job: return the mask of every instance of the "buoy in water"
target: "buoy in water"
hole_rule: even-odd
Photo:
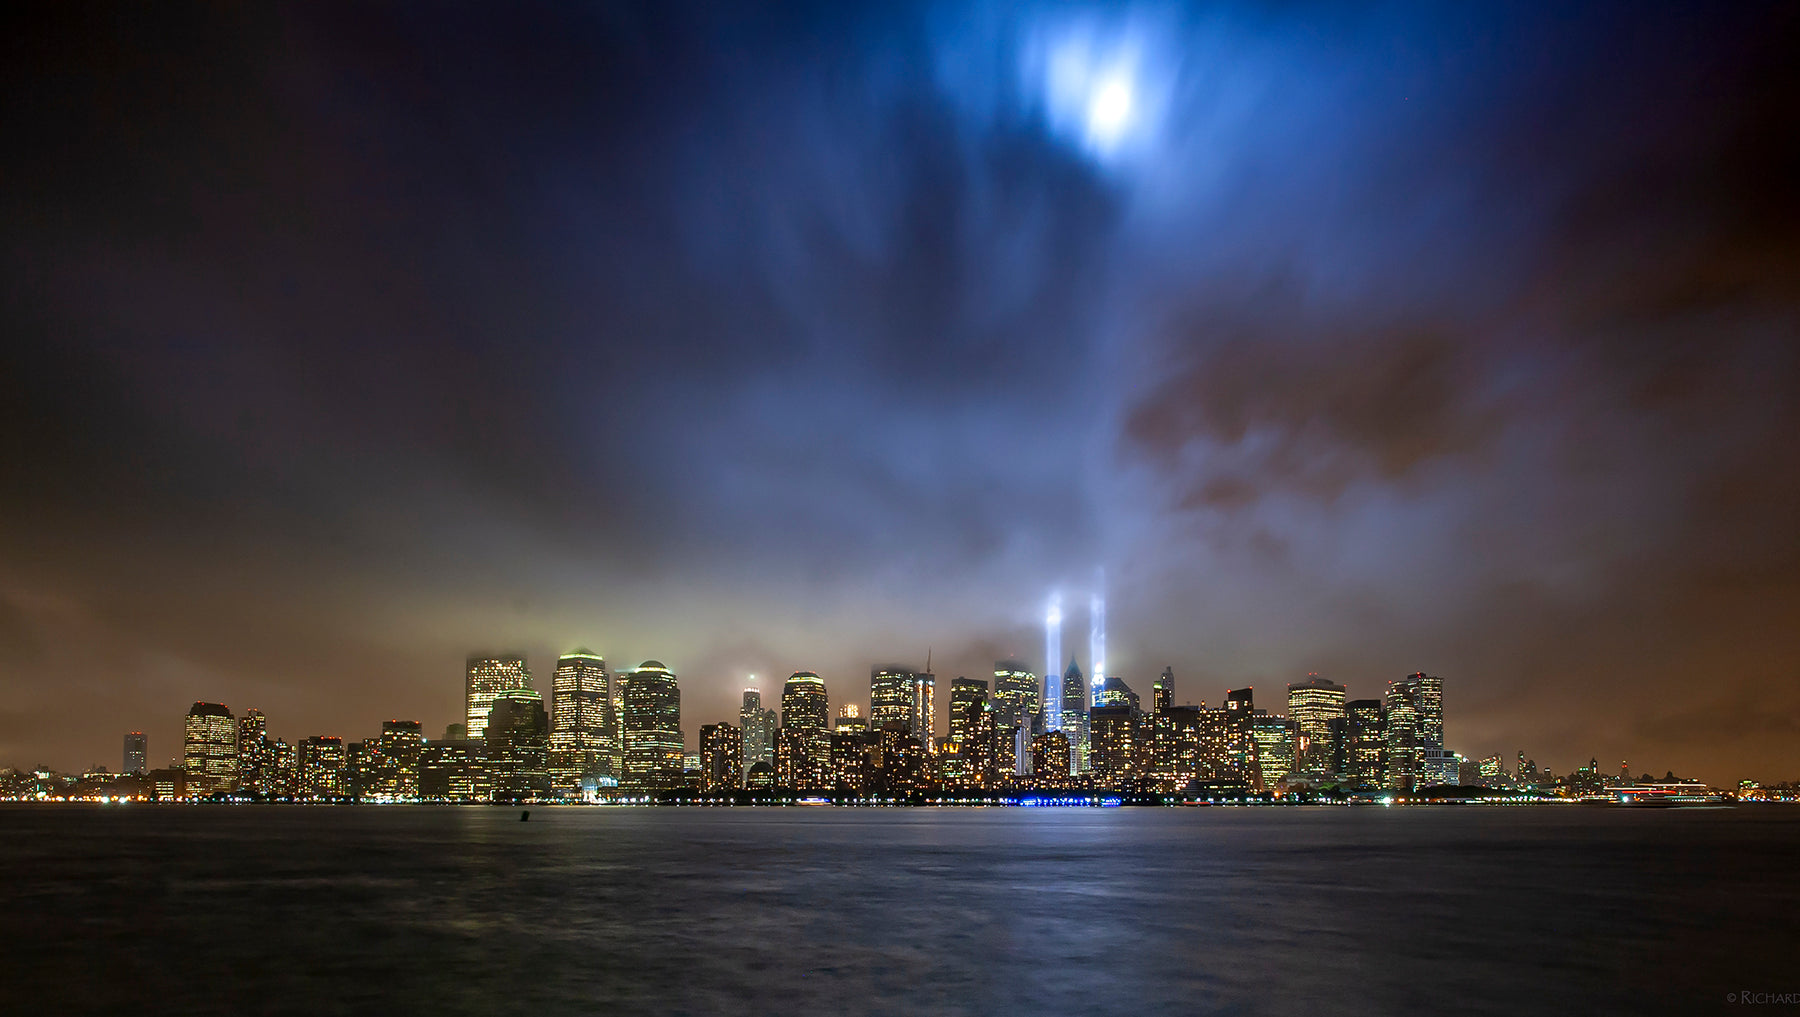
[[[525,822],[529,820],[530,814],[530,810],[523,810],[521,814],[520,821]]]

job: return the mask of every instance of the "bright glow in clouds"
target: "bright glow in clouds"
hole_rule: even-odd
[[[1050,126],[1100,159],[1112,159],[1155,141],[1170,89],[1169,61],[1155,59],[1147,41],[1153,36],[1146,27],[1133,24],[1103,26],[1088,21],[1070,23],[1041,31],[1022,49],[1021,64],[1026,94],[1041,96]]]

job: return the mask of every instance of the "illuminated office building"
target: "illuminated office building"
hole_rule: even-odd
[[[1312,673],[1305,681],[1288,684],[1288,715],[1295,727],[1297,736],[1306,746],[1296,759],[1296,768],[1310,772],[1331,772],[1337,752],[1333,722],[1344,717],[1346,688]]]
[[[230,793],[236,787],[239,769],[237,728],[232,713],[225,705],[197,701],[189,710],[184,723],[184,756],[186,793],[190,797],[205,797]]]
[[[615,719],[612,715],[609,675],[604,658],[585,649],[578,649],[559,658],[552,691],[552,726],[550,736],[550,765],[553,785],[560,791],[572,792],[617,782],[612,766]]]
[[[531,688],[531,677],[523,656],[475,656],[466,659],[466,717],[468,737],[478,738],[484,735],[489,713],[496,696],[506,691]]]
[[[1252,732],[1255,740],[1260,779],[1265,790],[1275,791],[1293,770],[1295,749],[1295,726],[1288,718],[1259,711],[1251,717]]]
[[[420,757],[419,792],[421,798],[430,801],[489,801],[492,796],[492,786],[486,766],[485,745],[481,740],[464,738],[434,741],[423,746]]]
[[[1363,699],[1346,702],[1344,733],[1346,745],[1343,755],[1344,776],[1357,786],[1384,787],[1386,776],[1386,739],[1385,710],[1381,701],[1373,699]]]
[[[870,729],[869,720],[861,715],[859,708],[855,703],[842,705],[839,715],[834,722],[833,734],[867,734]]]
[[[1032,739],[1030,750],[1032,759],[1032,775],[1036,782],[1047,787],[1056,787],[1066,783],[1070,777],[1070,763],[1072,756],[1067,735],[1061,730],[1047,732]]]
[[[839,726],[830,737],[830,760],[832,789],[839,793],[861,795],[867,792],[871,767],[870,758],[875,737],[864,727],[845,728],[841,717]]]
[[[142,774],[148,772],[147,757],[147,740],[144,732],[131,732],[124,735],[122,772],[126,774]]]
[[[913,698],[913,673],[910,669],[893,666],[873,668],[871,674],[870,724],[872,729],[881,730],[895,723],[906,725],[911,732],[914,721]]]
[[[540,694],[529,689],[519,688],[497,694],[493,700],[485,730],[486,754],[495,800],[524,800],[541,796],[550,792],[549,755],[549,720]]]
[[[929,671],[914,673],[911,677],[912,696],[910,706],[910,719],[912,735],[917,739],[926,753],[931,752],[936,742],[935,676]]]
[[[297,747],[297,780],[296,797],[307,800],[320,801],[339,800],[346,794],[345,770],[347,761],[346,746],[341,738],[333,736],[312,736],[301,741]]]
[[[1098,684],[1092,685],[1094,705],[1105,707],[1128,707],[1134,716],[1140,712],[1140,703],[1138,695],[1121,679],[1113,675],[1105,676]],[[1090,717],[1090,731],[1093,724]]]
[[[1153,713],[1161,715],[1173,707],[1172,696],[1174,680],[1171,667],[1166,667],[1153,683]]]
[[[274,767],[273,744],[267,733],[266,716],[259,710],[251,708],[237,721],[239,769],[238,788],[249,794],[269,797],[274,791]]]
[[[950,685],[948,739],[960,746],[970,743],[981,712],[987,703],[989,687],[986,681],[958,676]]]
[[[735,790],[741,786],[743,773],[743,730],[726,723],[711,724],[700,727],[700,758],[699,763],[701,790],[707,792],[718,792]]]
[[[377,796],[394,800],[412,800],[420,797],[420,777],[421,755],[424,743],[421,724],[417,721],[399,720],[383,721],[377,751],[377,779],[374,791]]]
[[[624,772],[621,777],[621,787],[639,792],[680,789],[683,782],[684,747],[680,723],[680,695],[676,675],[659,661],[648,660],[624,677],[622,731],[624,742]]]
[[[344,797],[353,802],[374,798],[378,795],[377,754],[377,744],[369,741],[353,741],[345,744],[345,760],[343,790]]]
[[[1385,698],[1385,787],[1409,792],[1417,786],[1420,751],[1423,747],[1420,737],[1420,715],[1418,690],[1410,681],[1390,681]]]
[[[762,707],[759,690],[747,687],[743,693],[740,715],[746,771],[760,762],[765,763],[772,769],[774,757],[774,737],[778,726],[775,713]]]
[[[1140,753],[1139,722],[1130,703],[1094,706],[1089,715],[1090,745],[1090,774],[1099,785],[1122,790],[1140,776]],[[1109,684],[1117,679],[1107,678]]]
[[[1023,724],[1029,728],[1039,710],[1040,692],[1039,679],[1026,663],[1016,660],[1002,660],[995,663],[992,702],[999,726],[1008,727]]]
[[[828,722],[828,697],[824,682],[815,672],[794,672],[784,685],[782,699],[782,728],[777,744],[777,780],[782,786],[802,790],[820,790],[830,784],[830,744]]]

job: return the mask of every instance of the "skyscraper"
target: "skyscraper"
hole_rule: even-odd
[[[913,673],[908,667],[890,666],[873,668],[871,673],[870,720],[872,729],[881,730],[891,723],[899,723],[910,727],[914,723],[913,710]]]
[[[147,759],[147,739],[143,732],[129,732],[124,737],[122,771],[126,774],[140,774],[148,772]]]
[[[820,733],[827,731],[829,713],[827,692],[823,680],[814,672],[800,671],[792,674],[784,685],[782,699],[782,728]]]
[[[312,736],[301,741],[297,747],[296,795],[302,799],[318,801],[330,801],[342,798],[346,794],[345,771],[347,763],[346,746],[339,736]]]
[[[1446,757],[1442,751],[1444,726],[1441,679],[1420,672],[1388,684],[1386,720],[1387,787],[1409,791],[1426,784],[1443,782],[1448,775]],[[1428,757],[1434,762],[1429,772],[1425,772],[1424,762]]]
[[[768,763],[772,769],[774,760],[774,737],[776,728],[774,711],[763,709],[759,690],[747,687],[743,694],[740,712],[740,723],[742,731],[744,767],[746,771],[760,762]]]
[[[626,675],[622,683],[622,733],[624,741],[624,772],[621,777],[621,786],[635,792],[679,789],[683,784],[684,750],[680,721],[680,694],[676,676],[660,661],[648,660]]]
[[[494,697],[484,734],[493,793],[495,800],[526,800],[546,794],[550,789],[549,758],[549,720],[540,694],[527,688],[516,688],[498,694]]]
[[[1409,792],[1416,787],[1420,751],[1423,747],[1420,736],[1420,706],[1417,686],[1409,680],[1389,681],[1385,698],[1384,711],[1385,787]]]
[[[1174,681],[1171,667],[1165,667],[1153,685],[1153,714],[1160,715],[1167,713],[1172,707],[1172,693]]]
[[[419,721],[401,720],[383,721],[377,752],[377,783],[375,791],[381,797],[397,800],[414,800],[420,796],[420,770],[423,745],[422,726]]]
[[[1274,791],[1292,773],[1294,762],[1294,743],[1295,725],[1288,718],[1257,711],[1251,718],[1252,732],[1255,740],[1261,780],[1265,790]]]
[[[987,704],[989,686],[986,681],[958,676],[950,685],[948,740],[962,747],[970,744],[978,723],[980,714]]]
[[[1316,772],[1330,771],[1335,753],[1333,721],[1344,716],[1346,687],[1311,673],[1306,680],[1288,684],[1288,702],[1289,716],[1306,747],[1296,758],[1296,768]]]
[[[555,786],[561,790],[572,791],[617,781],[612,771],[612,740],[616,721],[613,716],[608,674],[604,658],[585,649],[578,649],[559,658],[554,680],[552,724],[550,739],[551,772]]]
[[[197,701],[189,710],[184,723],[184,758],[187,794],[191,797],[203,797],[231,792],[236,786],[238,775],[238,733],[233,715],[225,705]]]
[[[1082,671],[1072,656],[1063,676],[1060,698],[1062,708],[1059,727],[1068,739],[1071,754],[1070,773],[1078,773],[1087,769],[1088,751],[1088,717],[1087,710],[1089,694]]]
[[[777,749],[786,748],[785,759],[778,758],[777,768],[784,786],[807,790],[818,790],[828,787],[830,770],[829,709],[827,691],[823,681],[815,672],[802,671],[793,673],[784,685],[782,700],[781,737]]]
[[[1014,726],[1022,723],[1029,728],[1039,708],[1040,694],[1038,678],[1023,661],[1003,660],[995,662],[992,703],[998,715],[998,723],[1002,726]]]
[[[1345,703],[1347,747],[1343,754],[1345,776],[1359,785],[1382,787],[1385,781],[1385,711],[1379,699],[1360,699]]]
[[[912,696],[910,706],[910,720],[913,736],[918,739],[923,750],[929,754],[936,741],[935,718],[935,675],[928,671],[914,673],[911,677]]]
[[[1143,761],[1139,736],[1139,724],[1129,703],[1103,704],[1092,708],[1089,714],[1090,734],[1090,769],[1097,782],[1115,789],[1123,789],[1140,776],[1140,766]]]
[[[267,734],[266,716],[259,710],[251,708],[238,721],[239,789],[257,795],[270,795],[273,791],[273,746]]]
[[[701,791],[712,792],[733,790],[743,785],[743,739],[742,730],[726,723],[701,726],[699,740],[700,750]]]
[[[524,656],[487,656],[471,655],[466,662],[466,712],[468,738],[478,738],[483,736],[489,712],[497,694],[515,689],[531,689],[531,678]]]

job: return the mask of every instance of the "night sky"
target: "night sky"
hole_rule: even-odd
[[[1284,684],[1317,671],[1367,698],[1413,670],[1444,677],[1449,747],[1472,756],[1521,749],[1562,773],[1585,761],[1726,781],[1800,778],[1800,48],[1800,6],[1571,5],[960,6],[418,5],[13,5],[0,38],[0,765],[117,768],[123,731],[147,730],[153,766],[178,753],[180,717],[196,698],[264,709],[277,736],[372,736],[386,717],[418,718],[432,735],[461,716],[463,656],[474,650],[522,650],[547,693],[556,653],[585,644],[623,667],[654,656],[681,674],[685,731],[734,716],[748,673],[772,699],[791,670],[822,673],[833,702],[867,702],[869,666],[895,660],[985,678],[999,655],[1041,664],[1045,603],[1062,592],[1066,653],[1088,665],[1086,604],[1105,573],[1110,671],[1142,692],[1170,664],[1180,703],[1253,684],[1260,704],[1285,712]]]

